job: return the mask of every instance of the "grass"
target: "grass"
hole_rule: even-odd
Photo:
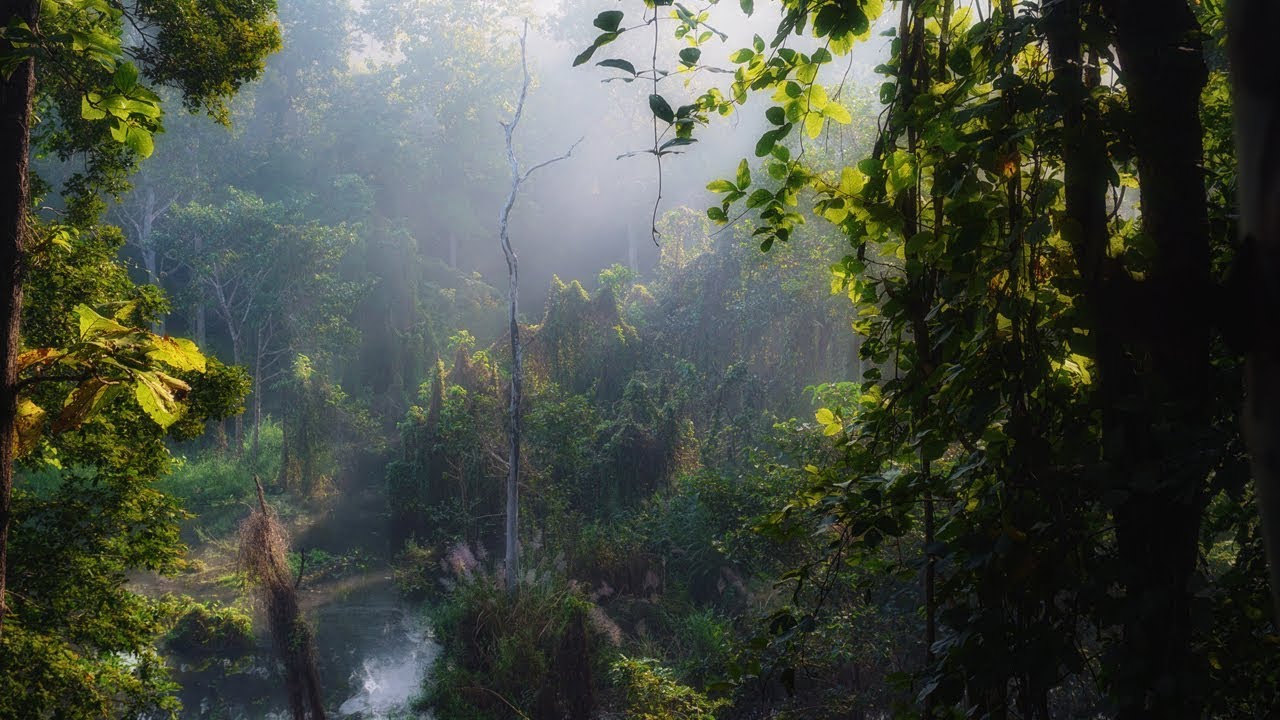
[[[207,450],[195,455],[178,457],[174,471],[156,484],[158,489],[179,499],[185,509],[196,516],[188,527],[199,537],[224,537],[234,533],[239,522],[256,502],[256,492],[253,480],[255,474],[261,478],[265,486],[270,486],[279,474],[283,433],[278,423],[268,422],[261,427],[260,448],[256,455],[247,449],[238,458],[231,453]],[[281,498],[276,497],[271,500],[281,511]]]

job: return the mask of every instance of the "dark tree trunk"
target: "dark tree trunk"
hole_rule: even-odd
[[[0,632],[8,611],[6,596],[7,553],[12,511],[12,494],[17,414],[17,361],[21,317],[24,253],[28,231],[27,214],[30,203],[28,168],[30,149],[30,119],[35,85],[34,60],[27,60],[18,66],[7,79],[0,78],[0,168],[9,168],[0,183]],[[25,22],[34,29],[37,19],[37,3],[32,0],[7,0],[0,9],[0,26],[7,26],[16,21]],[[0,42],[0,56],[14,51],[8,42]]]
[[[1200,669],[1191,649],[1190,584],[1194,572],[1208,463],[1195,449],[1206,446],[1209,413],[1210,289],[1209,231],[1204,183],[1200,95],[1207,79],[1196,18],[1184,0],[1113,0],[1105,6],[1116,27],[1116,45],[1129,100],[1140,181],[1143,227],[1159,249],[1145,280],[1137,283],[1121,267],[1108,274],[1099,311],[1122,346],[1099,358],[1104,387],[1104,438],[1115,487],[1124,497],[1113,507],[1117,542],[1125,580],[1127,610],[1113,694],[1122,720],[1153,718],[1200,718],[1202,701],[1193,682]]]

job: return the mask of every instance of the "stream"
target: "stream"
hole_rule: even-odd
[[[308,616],[316,630],[320,672],[331,718],[381,720],[430,719],[430,714],[413,712],[411,706],[439,649],[422,620],[410,605],[401,600],[391,580],[382,573],[371,573],[354,578],[339,591],[308,608]],[[237,660],[174,657],[174,680],[180,684],[179,696],[184,707],[181,717],[192,720],[288,720],[289,711],[268,638],[261,632],[255,652]]]

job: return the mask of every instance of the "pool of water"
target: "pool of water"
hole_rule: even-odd
[[[331,718],[382,720],[426,719],[431,716],[410,710],[439,649],[419,615],[399,597],[389,578],[372,575],[350,581],[340,593],[303,602],[316,633],[321,677]],[[175,680],[181,685],[182,717],[194,720],[284,720],[289,717],[287,702],[267,638],[260,636],[257,651],[236,661],[219,658],[175,658]]]

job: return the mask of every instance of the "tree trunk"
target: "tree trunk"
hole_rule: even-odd
[[[262,413],[262,349],[258,346],[255,353],[255,366],[253,382],[253,423],[251,445],[251,457],[258,458],[260,446],[260,433]]]
[[[1272,61],[1274,33],[1280,18],[1280,7],[1269,0],[1237,0],[1230,7],[1228,42],[1233,83],[1235,131],[1237,147],[1240,216],[1239,233],[1243,243],[1242,258],[1237,261],[1239,279],[1243,284],[1244,307],[1228,308],[1244,318],[1242,332],[1246,346],[1246,401],[1243,422],[1262,522],[1272,593],[1280,618],[1280,444],[1280,346],[1274,339],[1274,318],[1280,299],[1280,219],[1280,161],[1275,156],[1277,133],[1275,125],[1280,106],[1280,71]]]
[[[506,581],[508,590],[514,592],[517,585],[519,568],[518,525],[518,487],[521,444],[522,356],[522,349],[519,336],[518,313],[518,278],[517,257],[513,251],[508,253],[509,277],[509,327],[512,357],[509,416],[510,428],[509,465],[506,489],[506,521],[505,525]]]
[[[26,60],[15,68],[7,79],[0,78],[0,168],[9,168],[0,185],[0,633],[7,613],[6,586],[8,539],[12,516],[13,475],[16,450],[17,397],[17,356],[19,351],[24,255],[29,228],[27,217],[30,201],[28,166],[30,151],[30,119],[35,85],[34,60]],[[37,3],[32,0],[8,0],[0,10],[0,26],[6,27],[15,22],[25,22],[34,30],[37,22]],[[0,56],[15,51],[8,42],[0,42]]]
[[[1209,459],[1194,450],[1206,442],[1210,397],[1210,274],[1209,231],[1204,182],[1200,95],[1207,79],[1196,18],[1184,0],[1112,1],[1106,6],[1116,26],[1116,45],[1136,131],[1133,135],[1140,180],[1143,228],[1159,249],[1145,281],[1134,281],[1122,267],[1111,272],[1100,312],[1113,323],[1119,340],[1137,360],[1125,361],[1115,349],[1109,367],[1099,366],[1104,383],[1111,383],[1104,427],[1115,486],[1125,493],[1114,509],[1117,543],[1125,579],[1127,613],[1117,666],[1124,669],[1112,689],[1120,720],[1199,718],[1202,700],[1194,680],[1203,672],[1191,649],[1190,583],[1194,572]]]

